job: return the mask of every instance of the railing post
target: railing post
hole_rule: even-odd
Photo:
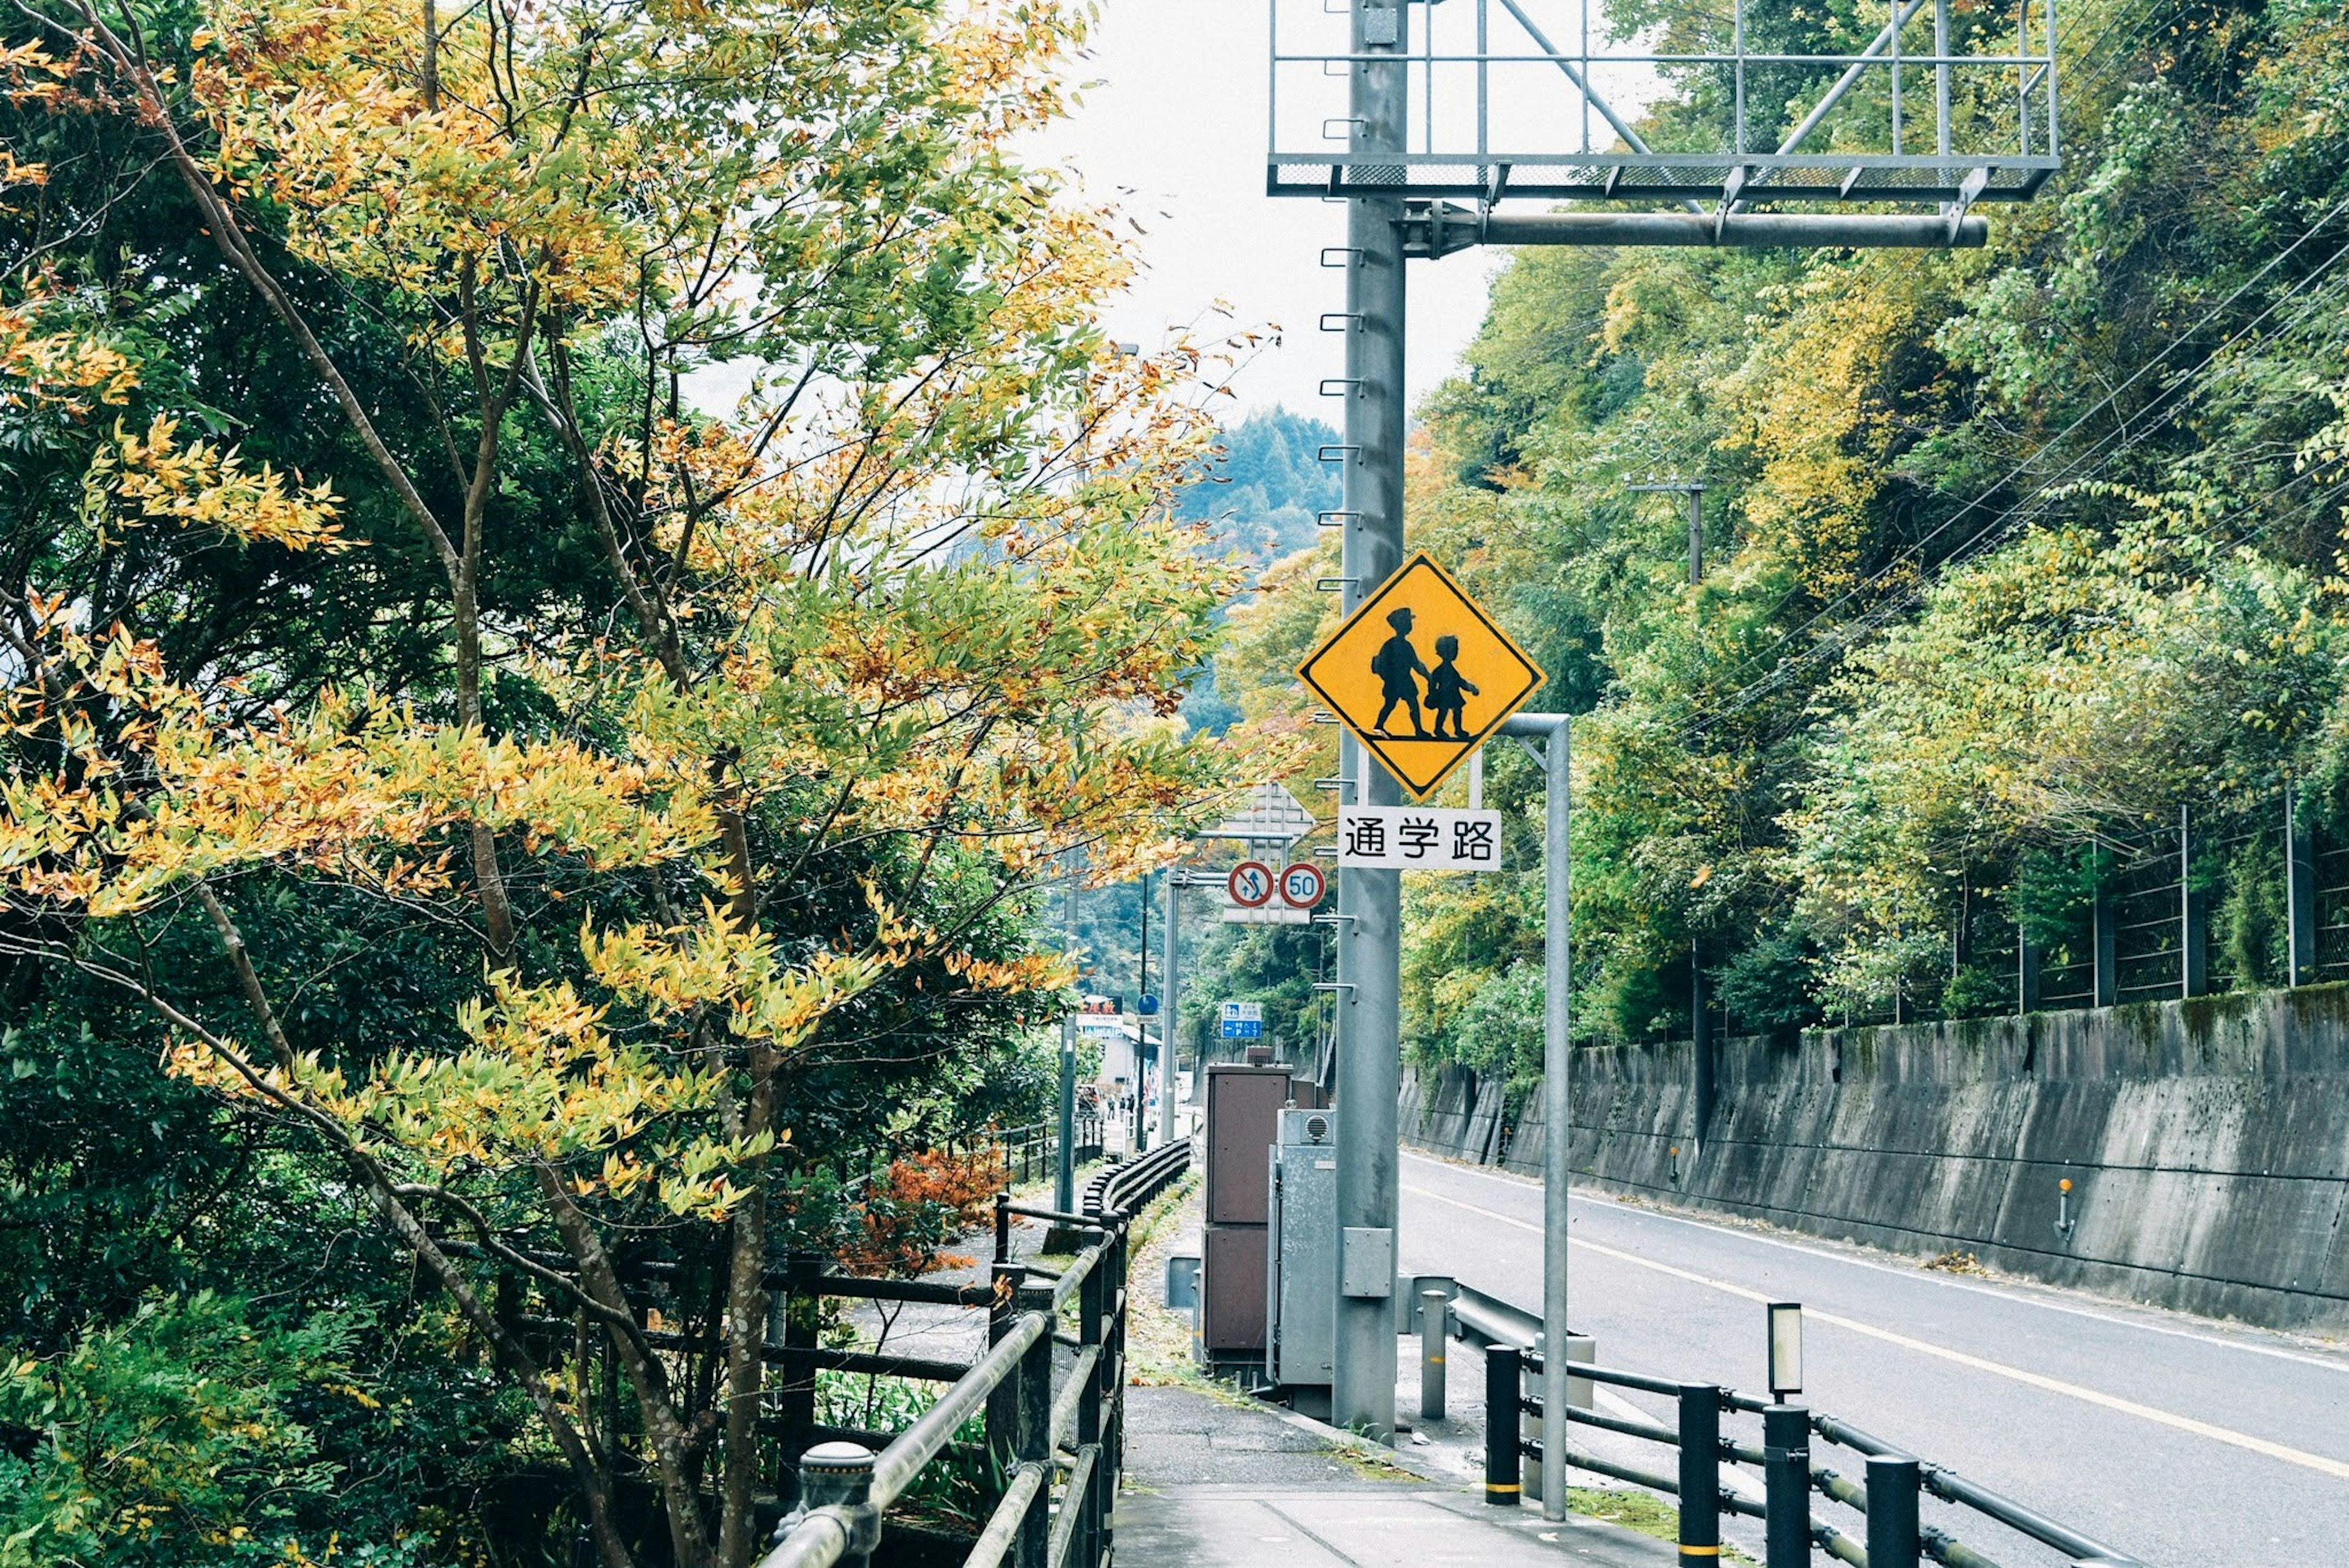
[[[1875,1456],[1868,1459],[1866,1475],[1867,1517],[1867,1551],[1869,1568],[1919,1568],[1920,1550],[1919,1510],[1920,1462],[1910,1458]]]
[[[1807,1568],[1811,1561],[1807,1410],[1802,1406],[1773,1405],[1764,1408],[1766,1568]]]
[[[1421,1374],[1420,1416],[1424,1422],[1444,1420],[1446,1402],[1445,1363],[1449,1296],[1438,1288],[1420,1292]]]
[[[1515,1508],[1520,1504],[1522,1456],[1520,1428],[1522,1392],[1522,1354],[1516,1347],[1495,1345],[1485,1350],[1486,1451],[1485,1461],[1485,1492],[1488,1504]]]
[[[1095,1449],[1098,1455],[1081,1499],[1071,1496],[1064,1505],[1081,1510],[1075,1537],[1081,1562],[1091,1566],[1102,1561],[1102,1539],[1105,1525],[1102,1484],[1107,1467],[1098,1456],[1103,1437],[1103,1390],[1109,1358],[1103,1334],[1107,1269],[1112,1261],[1113,1235],[1104,1234],[1094,1243],[1102,1251],[1080,1286],[1079,1349],[1092,1348],[1097,1355],[1078,1399],[1072,1449]]]
[[[843,1568],[868,1568],[880,1534],[880,1518],[869,1501],[875,1456],[862,1445],[851,1442],[829,1442],[813,1447],[799,1460],[802,1511],[836,1507],[845,1517],[847,1546],[836,1562]]]
[[[813,1443],[816,1415],[816,1376],[811,1358],[791,1353],[812,1351],[818,1345],[818,1308],[812,1284],[823,1269],[823,1261],[795,1253],[785,1260],[783,1292],[770,1312],[771,1324],[780,1315],[781,1376],[776,1392],[776,1409],[781,1424],[781,1458],[792,1467]]]
[[[1126,1380],[1126,1334],[1130,1257],[1129,1220],[1123,1215],[1117,1217],[1110,1239],[1112,1264],[1104,1290],[1109,1321],[1105,1326],[1102,1368],[1102,1442],[1101,1469],[1101,1558],[1113,1559],[1115,1505],[1122,1480],[1124,1390]]]
[[[1014,1555],[1016,1568],[1047,1568],[1051,1526],[1050,1501],[1052,1459],[1051,1420],[1052,1307],[1049,1286],[1026,1286],[1019,1291],[1016,1301],[1022,1314],[1031,1312],[1043,1314],[1047,1328],[1023,1354],[1017,1378],[1015,1426],[1019,1460],[1043,1468],[1047,1484],[1040,1489],[1020,1526]]]
[[[1682,1563],[1714,1568],[1720,1555],[1720,1390],[1715,1385],[1681,1384],[1678,1397],[1679,1476],[1679,1543]]]
[[[1019,1388],[1017,1376],[1004,1379],[988,1396],[985,1420],[990,1502],[999,1501],[1020,1454],[1018,1426]],[[998,1262],[991,1271],[992,1298],[988,1312],[988,1340],[990,1347],[1002,1341],[1016,1321],[1018,1298],[1025,1279],[1025,1268],[1019,1264]]]
[[[994,1262],[999,1264],[1009,1261],[1009,1250],[1011,1221],[1009,1207],[1010,1199],[1009,1192],[998,1192],[995,1197],[994,1210],[995,1241]]]

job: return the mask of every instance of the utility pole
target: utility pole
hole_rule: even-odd
[[[1147,1049],[1145,1015],[1141,1012],[1141,998],[1148,994],[1150,900],[1150,874],[1145,870],[1140,883],[1140,929],[1136,1000],[1136,1034],[1134,1044],[1134,1070],[1132,1146],[1133,1154],[1144,1152],[1149,1147],[1146,1116]]]
[[[1708,485],[1702,481],[1674,481],[1630,485],[1626,488],[1631,493],[1686,493],[1688,505],[1688,579],[1692,587],[1702,583],[1703,567],[1702,514],[1702,495]]]
[[[1177,1038],[1179,963],[1179,893],[1186,879],[1180,867],[1168,868],[1165,878],[1163,930],[1160,1071],[1160,1097],[1157,1140],[1161,1147],[1174,1140],[1176,1122],[1175,1104],[1179,1054]]]
[[[1398,1191],[1400,872],[1355,868],[1341,877],[1339,896],[1337,1043],[1338,1161],[1335,1200],[1339,1235],[1332,1423],[1386,1441],[1394,1430],[1397,1349],[1392,1308]],[[1342,581],[1344,608],[1350,613],[1401,566],[1402,556],[1405,281],[1402,190],[1391,187],[1348,199]],[[1406,142],[1405,7],[1390,0],[1355,0],[1350,16],[1350,148],[1354,155],[1402,154]],[[1399,784],[1350,737],[1340,742],[1340,776],[1354,779],[1357,804],[1397,806],[1404,799]]]
[[[1063,1017],[1059,1079],[1058,1142],[1054,1208],[1062,1213],[1073,1212],[1076,1054],[1075,1012],[1073,1009]],[[1071,851],[1067,863],[1067,879],[1064,885],[1064,923],[1067,934],[1067,950],[1073,956],[1077,948],[1078,887],[1075,854]]]
[[[1691,1139],[1692,1158],[1699,1158],[1717,1095],[1714,1048],[1711,1032],[1710,1002],[1700,939],[1692,933],[1690,941],[1691,1039],[1693,1070],[1693,1128]],[[1627,486],[1634,493],[1660,493],[1686,494],[1688,509],[1688,580],[1692,587],[1702,584],[1703,572],[1702,494],[1708,487],[1705,482],[1675,480]]]

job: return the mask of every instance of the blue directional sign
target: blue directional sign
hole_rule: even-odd
[[[1136,1007],[1137,1013],[1142,1016],[1151,1016],[1155,1014],[1159,1009],[1159,1000],[1154,994],[1144,992],[1138,998]]]

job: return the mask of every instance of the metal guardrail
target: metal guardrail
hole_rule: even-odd
[[[1013,1205],[1006,1193],[996,1199],[998,1247],[988,1293],[989,1349],[917,1420],[875,1453],[854,1441],[819,1443],[801,1459],[802,1504],[777,1527],[776,1544],[760,1568],[867,1568],[889,1509],[947,1448],[965,1421],[983,1411],[996,1485],[993,1507],[965,1562],[965,1568],[995,1568],[1009,1560],[1019,1568],[1100,1568],[1111,1559],[1112,1511],[1121,1469],[1129,1232],[1134,1216],[1189,1167],[1190,1145],[1180,1140],[1099,1174],[1087,1184],[1083,1214]],[[1091,1234],[1071,1263],[1059,1273],[1009,1259],[1009,1218],[1017,1213]],[[1074,1350],[1055,1392],[1054,1345]],[[1061,1332],[1062,1319],[1074,1303],[1075,1333]]]
[[[1854,1568],[1918,1568],[1925,1559],[1954,1568],[2000,1568],[1989,1556],[1920,1519],[1920,1495],[1927,1494],[1971,1511],[2065,1554],[2075,1568],[2143,1568],[2138,1560],[1940,1466],[1916,1458],[1837,1417],[1792,1404],[1771,1403],[1720,1386],[1669,1379],[1576,1361],[1573,1380],[1671,1397],[1677,1402],[1672,1425],[1569,1407],[1563,1420],[1656,1443],[1677,1450],[1677,1474],[1661,1474],[1568,1447],[1567,1464],[1678,1499],[1680,1545],[1703,1557],[1717,1553],[1723,1511],[1763,1520],[1768,1568],[1808,1568],[1814,1546]],[[1526,1459],[1538,1465],[1546,1439],[1566,1438],[1546,1425],[1540,1439],[1524,1435],[1522,1418],[1547,1417],[1537,1395],[1543,1355],[1534,1348],[1540,1322],[1533,1314],[1461,1286],[1446,1314],[1455,1336],[1485,1348],[1487,1419],[1485,1477],[1487,1501],[1508,1507],[1517,1504]],[[1813,1436],[1862,1455],[1864,1478],[1857,1482],[1811,1462]],[[1864,1539],[1856,1539],[1809,1509],[1813,1491],[1865,1517]],[[1721,1484],[1724,1462],[1763,1470],[1763,1501]],[[1723,1435],[1724,1415],[1759,1415],[1762,1442],[1757,1445]]]

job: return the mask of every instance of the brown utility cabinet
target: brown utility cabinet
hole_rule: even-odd
[[[1267,1223],[1268,1217],[1268,1152],[1278,1137],[1279,1113],[1288,1106],[1319,1107],[1322,1096],[1310,1081],[1293,1080],[1287,1066],[1216,1064],[1206,1069],[1205,1142],[1206,1154],[1203,1274],[1200,1288],[1200,1351],[1209,1363],[1262,1359],[1267,1335]]]

